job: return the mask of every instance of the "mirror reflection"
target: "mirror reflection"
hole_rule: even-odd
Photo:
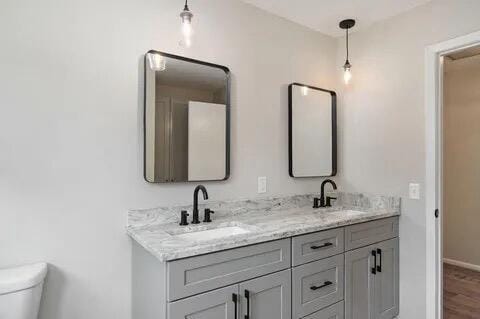
[[[335,92],[314,87],[297,83],[294,83],[289,86],[289,172],[291,177],[315,177],[332,176],[336,174],[336,96]]]
[[[158,183],[215,180],[227,179],[229,172],[229,70],[225,67],[149,50],[145,58],[145,179],[150,182]]]

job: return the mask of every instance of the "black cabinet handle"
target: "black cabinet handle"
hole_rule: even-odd
[[[317,286],[311,286],[310,289],[315,291],[316,290],[323,288],[324,288],[333,284],[331,281],[325,281],[323,285]]]
[[[251,318],[250,317],[250,294],[249,290],[245,290],[244,293],[245,299],[246,297],[247,304],[247,308],[246,313],[244,318],[247,319]]]
[[[377,254],[375,250],[374,249],[371,253],[374,258],[374,265],[371,270],[372,274],[376,274],[377,270]]]
[[[379,272],[382,272],[382,251],[381,249],[377,249],[377,254],[379,257],[379,265],[376,266],[376,270]]]
[[[333,245],[333,243],[328,242],[324,244],[319,246],[314,246],[316,245],[309,247],[314,250],[328,247]]]
[[[234,303],[234,310],[235,312],[234,319],[239,319],[237,318],[238,312],[238,308],[237,304],[238,298],[237,294],[233,293],[235,294],[232,294],[232,300]]]

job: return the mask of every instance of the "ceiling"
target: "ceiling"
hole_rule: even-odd
[[[241,0],[253,5],[269,12],[328,35],[335,37],[343,36],[346,32],[338,27],[338,23],[342,20],[348,18],[352,18],[357,20],[357,24],[354,28],[354,31],[367,27],[378,21],[392,17],[415,7],[426,3],[433,0]]]

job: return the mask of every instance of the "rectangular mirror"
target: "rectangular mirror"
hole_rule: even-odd
[[[332,91],[327,90],[297,83],[289,84],[289,173],[291,177],[318,177],[335,176],[337,167],[337,156],[336,151],[337,147],[336,126],[336,93]]]
[[[230,111],[229,71],[227,67],[155,51],[149,51],[145,56],[145,102],[144,123],[145,143],[144,176],[148,182],[157,183],[218,180],[226,180],[229,175],[229,145],[230,127],[229,123]]]

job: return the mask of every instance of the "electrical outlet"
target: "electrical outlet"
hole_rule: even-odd
[[[258,177],[258,193],[266,193],[267,182],[267,178],[265,177]]]
[[[412,199],[420,199],[420,185],[417,183],[410,183],[409,186],[409,198]]]

